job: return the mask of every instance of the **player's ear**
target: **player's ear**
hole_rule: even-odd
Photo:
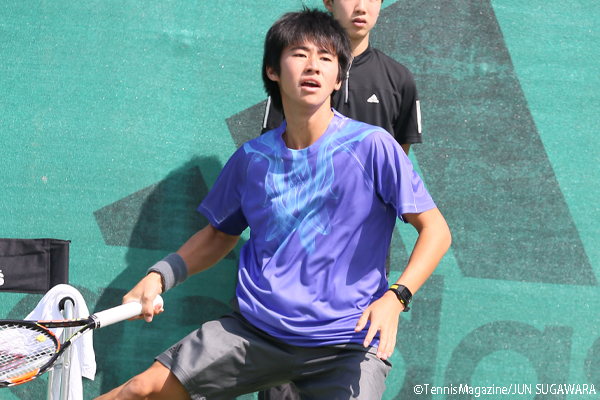
[[[333,13],[333,0],[323,0],[324,5],[327,10],[331,13]]]
[[[269,79],[273,81],[278,82],[279,81],[279,77],[275,71],[275,69],[270,66],[266,66],[266,72]]]
[[[341,88],[343,81],[344,80],[339,80],[335,85],[334,89],[337,91]]]

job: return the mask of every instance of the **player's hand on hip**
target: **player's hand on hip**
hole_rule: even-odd
[[[378,331],[380,332],[379,339],[380,342],[378,347],[377,356],[381,359],[385,360],[392,355],[395,346],[398,327],[399,316],[404,307],[393,292],[388,291],[379,299],[371,304],[363,313],[359,320],[355,329],[356,333],[362,331],[370,320],[370,325],[365,338],[363,345],[368,347]]]
[[[141,315],[132,319],[139,319],[144,318],[147,322],[151,322],[154,316],[163,312],[164,310],[161,304],[153,305],[154,300],[158,294],[162,293],[162,279],[161,275],[155,272],[150,272],[128,293],[123,298],[123,304],[133,301],[141,302],[142,306],[142,315]]]

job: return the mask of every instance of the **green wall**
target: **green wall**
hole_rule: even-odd
[[[592,395],[548,393],[549,384],[595,385],[600,391],[600,331],[598,275],[600,268],[600,76],[600,3],[592,0],[519,2],[514,0],[386,0],[371,42],[414,72],[421,99],[425,143],[413,147],[411,157],[452,228],[454,243],[431,279],[416,296],[411,313],[404,314],[384,399],[475,397],[456,393],[432,394],[432,386],[451,388],[459,385],[531,388],[531,393],[512,395],[522,398],[572,398]],[[0,238],[51,237],[70,240],[70,283],[82,292],[91,310],[112,307],[155,261],[172,251],[207,222],[193,210],[212,185],[225,161],[244,140],[258,133],[265,97],[260,78],[262,43],[268,28],[282,13],[300,8],[300,0],[264,1],[65,1],[59,2],[7,0],[0,7]],[[238,248],[217,266],[165,295],[166,311],[152,324],[128,321],[94,333],[98,372],[95,382],[84,380],[85,399],[90,399],[144,370],[158,352],[203,322],[225,313],[234,290]],[[22,318],[39,302],[40,295],[0,293],[0,317]],[[393,239],[392,276],[400,274],[416,236],[411,228],[400,224]],[[0,393],[0,400],[45,398],[44,378]],[[101,350],[116,342],[116,355]],[[320,6],[319,0],[309,0],[307,6]],[[423,387],[423,394],[415,394],[415,384]]]

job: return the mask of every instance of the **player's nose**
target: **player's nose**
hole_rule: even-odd
[[[366,13],[366,7],[365,0],[357,0],[355,6],[355,12],[362,14]]]
[[[304,68],[308,71],[306,72],[320,73],[320,66],[318,60],[318,55],[314,54],[310,54],[307,58],[306,67]]]

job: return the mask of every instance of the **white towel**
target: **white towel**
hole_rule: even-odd
[[[83,400],[82,376],[92,380],[94,380],[96,369],[95,355],[93,347],[93,333],[90,331],[72,343],[72,347],[70,379],[69,384],[69,400]],[[36,307],[25,319],[32,320],[60,320],[65,318],[58,308],[61,300],[67,296],[74,300],[75,308],[75,313],[74,318],[84,318],[89,316],[89,311],[84,299],[78,290],[68,285],[62,284],[54,287],[42,298]],[[60,374],[55,373],[53,385],[54,389],[54,398],[58,400],[60,389]],[[58,336],[62,335],[63,328],[51,329]]]

